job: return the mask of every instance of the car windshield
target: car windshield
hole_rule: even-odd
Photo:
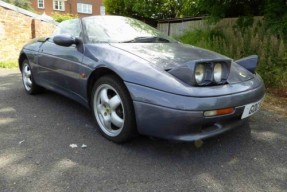
[[[118,16],[96,16],[90,17],[83,18],[83,21],[88,37],[90,43],[133,43],[163,43],[176,42],[175,40],[168,36],[162,33],[156,29],[138,20],[130,18]]]

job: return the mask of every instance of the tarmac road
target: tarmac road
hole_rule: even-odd
[[[50,191],[202,191],[287,191],[287,119],[265,109],[252,116],[248,125],[232,131],[218,137],[206,140],[200,148],[195,147],[194,143],[176,143],[144,137],[140,137],[131,142],[124,145],[118,145],[108,141],[98,134],[95,128],[95,123],[90,112],[79,104],[57,94],[49,92],[35,96],[30,96],[24,92],[19,71],[15,70],[0,69],[0,191],[25,191],[29,192]],[[77,144],[78,148],[70,148],[69,144]],[[87,148],[80,148],[83,143]]]

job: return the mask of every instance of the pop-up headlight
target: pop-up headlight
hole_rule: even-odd
[[[198,61],[192,61],[187,63],[183,65],[170,70],[168,72],[177,78],[186,83],[193,86],[207,86],[225,84],[227,80],[230,71],[231,61],[232,60],[200,60]]]

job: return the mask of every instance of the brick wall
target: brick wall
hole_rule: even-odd
[[[47,22],[35,19],[38,15],[26,11],[11,5],[7,4],[0,0],[0,43],[1,41],[0,48],[0,61],[13,61],[18,59],[19,53],[24,44],[28,42],[32,38],[44,36],[51,34],[55,27],[55,25]]]
[[[55,24],[48,23],[40,20],[34,19],[33,18],[31,27],[32,29],[32,38],[39,37],[48,36],[52,34],[55,29]]]

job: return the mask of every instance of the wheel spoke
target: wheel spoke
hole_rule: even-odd
[[[121,104],[121,100],[119,96],[117,95],[113,96],[109,101],[109,104],[112,110],[114,110]]]
[[[27,78],[26,84],[30,87],[32,86],[32,80],[31,82],[30,78]]]
[[[104,112],[104,109],[102,104],[98,104],[97,107],[98,114],[99,113],[101,113],[103,116]]]
[[[108,103],[109,101],[109,99],[107,93],[107,89],[105,88],[106,89],[102,89],[100,93],[100,98],[102,103]]]
[[[24,73],[23,78],[24,84],[27,84],[27,79]]]
[[[123,126],[124,122],[124,120],[117,115],[116,112],[112,112],[111,115],[111,121],[116,127],[121,128]]]
[[[110,130],[112,130],[111,125],[111,117],[108,115],[104,116],[103,115],[103,120],[106,128]]]
[[[31,77],[31,70],[27,70],[26,72],[26,76],[29,77]]]
[[[31,91],[32,87],[33,87],[33,83],[31,78],[32,76],[32,74],[30,73],[32,73],[28,64],[26,63],[24,63],[22,74],[23,83],[26,90],[27,91]]]
[[[27,77],[28,69],[28,67],[26,65],[24,68],[24,76]]]

